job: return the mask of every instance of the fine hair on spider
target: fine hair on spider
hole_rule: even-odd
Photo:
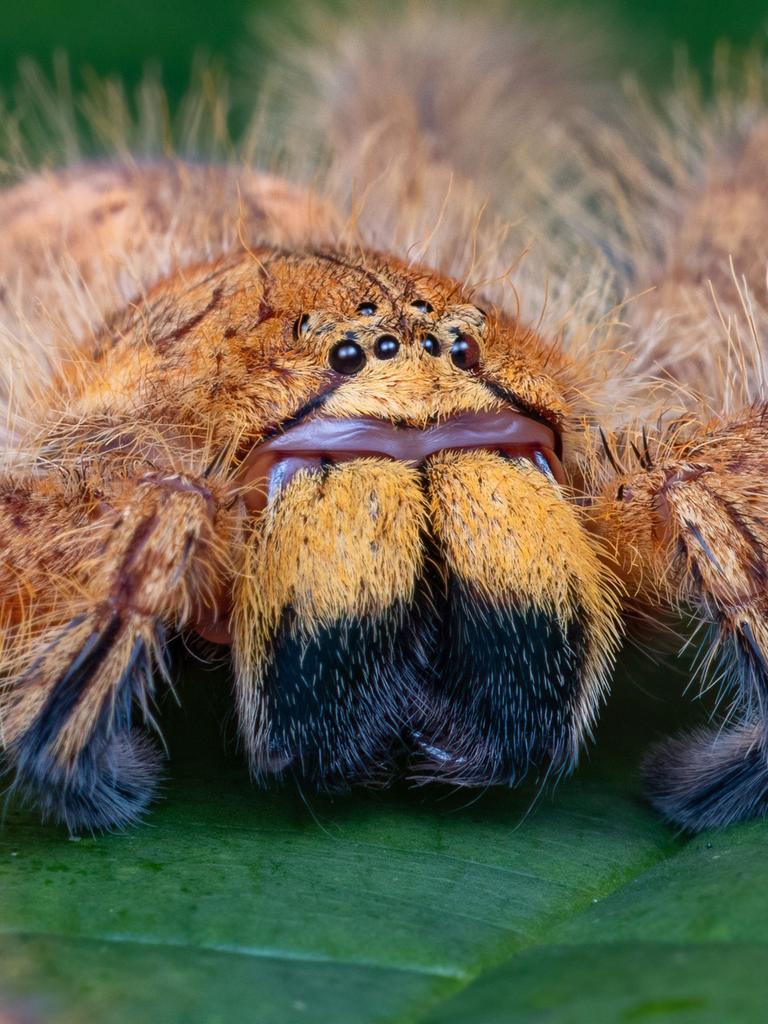
[[[718,97],[704,100],[692,79],[657,104],[633,90],[611,101],[566,54],[579,49],[532,24],[440,5],[413,4],[305,19],[302,32],[282,36],[239,143],[226,136],[228,84],[205,67],[174,121],[157,82],[148,77],[132,100],[115,82],[94,82],[75,100],[63,67],[51,83],[27,66],[15,106],[0,111],[0,444],[0,739],[12,789],[71,830],[116,828],[138,820],[155,794],[163,757],[153,713],[156,695],[169,686],[168,645],[175,634],[200,636],[229,654],[239,733],[252,775],[264,784],[286,775],[320,791],[388,784],[395,776],[475,788],[557,778],[574,768],[606,695],[628,620],[634,615],[668,633],[689,616],[705,684],[715,678],[731,695],[728,711],[709,728],[657,744],[643,763],[649,798],[670,821],[694,832],[768,811],[768,456],[764,354],[768,246],[766,76],[759,62],[718,55]],[[473,88],[453,72],[458,50]]]

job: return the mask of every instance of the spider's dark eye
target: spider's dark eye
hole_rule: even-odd
[[[357,308],[358,315],[367,316],[371,316],[375,314],[378,308],[374,302],[366,301],[359,304]]]
[[[384,360],[392,359],[396,356],[400,346],[399,341],[392,335],[383,335],[376,339],[374,347],[374,353],[377,358]]]
[[[293,330],[294,338],[298,339],[301,335],[305,334],[308,329],[309,314],[303,314],[295,321]]]
[[[424,300],[417,300],[411,303],[412,307],[421,313],[428,314],[433,312],[433,306],[428,302]]]
[[[450,351],[451,360],[456,367],[462,370],[470,370],[474,368],[478,365],[480,358],[480,347],[477,341],[471,335],[461,334],[452,345]]]
[[[432,356],[439,356],[440,352],[440,345],[438,340],[434,335],[428,334],[422,338],[421,345],[422,349]]]
[[[346,375],[351,375],[356,373],[365,365],[366,357],[364,350],[354,341],[345,340],[335,345],[331,350],[329,357],[329,362],[332,369],[338,373]]]

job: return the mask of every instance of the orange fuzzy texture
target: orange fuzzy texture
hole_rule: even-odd
[[[110,652],[52,743],[53,758],[69,772],[114,710],[114,689],[140,642],[157,669],[163,658],[160,628],[232,632],[241,719],[250,734],[271,638],[287,609],[307,636],[339,618],[384,617],[411,600],[436,543],[444,569],[499,606],[546,611],[564,626],[583,616],[587,652],[569,755],[572,764],[607,684],[621,630],[620,597],[656,620],[683,609],[711,629],[710,659],[720,658],[736,680],[737,710],[748,741],[733,744],[739,757],[768,750],[766,715],[768,544],[766,394],[761,332],[768,324],[764,287],[768,217],[760,188],[768,163],[764,107],[733,96],[712,112],[681,102],[688,135],[636,106],[637,134],[626,140],[592,114],[557,119],[558,98],[504,89],[500,66],[470,101],[447,80],[435,106],[424,102],[424,75],[408,72],[407,45],[395,42],[385,90],[338,91],[347,74],[369,82],[364,32],[358,42],[325,40],[331,57],[321,67],[323,110],[309,89],[300,116],[328,133],[330,172],[321,191],[240,165],[121,161],[35,174],[0,195],[0,353],[10,370],[0,384],[5,463],[0,481],[0,602],[3,742],[12,750],[53,693],[61,661],[74,660],[91,637],[111,636]],[[263,440],[314,405],[333,418],[368,416],[419,429],[460,414],[515,410],[549,424],[558,437],[566,485],[560,488],[529,463],[488,452],[439,453],[420,468],[363,458],[291,480],[279,500],[256,510],[247,500],[248,458]],[[760,811],[740,799],[695,812],[692,792],[713,786],[722,763],[694,747],[680,789],[668,785],[659,805],[683,826],[717,824]],[[352,331],[368,357],[361,372],[345,378],[330,367],[330,351]],[[478,372],[462,372],[447,355],[462,332],[476,338],[482,356]],[[557,153],[519,127],[551,119]],[[400,340],[397,359],[374,359],[374,340],[385,333]],[[497,47],[466,40],[481,65],[498,58]],[[426,332],[438,339],[443,355],[433,359],[420,346]],[[518,134],[507,143],[498,123],[507,113]],[[521,256],[535,238],[548,260]],[[361,302],[376,303],[374,316],[360,315]],[[440,88],[440,60],[427,79]],[[558,217],[579,230],[555,232]]]
[[[605,693],[619,638],[619,597],[616,578],[601,560],[601,546],[586,531],[578,511],[531,464],[522,459],[511,470],[502,457],[492,452],[457,453],[445,452],[431,460],[427,470],[431,519],[448,566],[458,577],[491,602],[544,610],[567,626],[575,619],[577,604],[589,637],[589,653],[577,712],[583,729],[592,727],[599,698]],[[570,756],[577,757],[578,740]]]
[[[57,755],[70,764],[86,742],[135,641],[154,619],[179,628],[198,622],[204,633],[223,615],[232,615],[244,722],[271,634],[284,607],[291,606],[306,629],[354,613],[374,615],[411,599],[424,559],[421,538],[428,516],[413,468],[362,459],[335,469],[325,482],[297,477],[277,508],[250,519],[243,505],[242,462],[265,435],[321,396],[324,415],[343,418],[365,414],[420,428],[457,414],[519,407],[563,430],[578,404],[579,367],[547,347],[536,332],[492,308],[482,312],[459,282],[384,254],[336,249],[307,254],[239,244],[226,255],[176,270],[67,351],[32,412],[22,448],[55,461],[74,481],[54,487],[37,528],[3,531],[13,563],[2,597],[3,610],[17,622],[9,663],[20,674],[59,625],[85,615],[84,623],[67,636],[73,652],[116,606],[127,618],[104,666],[57,740]],[[607,579],[567,499],[544,501],[528,474],[477,456],[479,465],[528,495],[530,519],[509,551],[508,571],[520,581],[516,601],[547,609],[567,622],[576,591],[562,584],[561,558],[543,551],[539,573],[532,573],[524,531],[546,532],[557,519],[576,546],[564,556],[575,579]],[[590,581],[586,603],[594,629],[594,652],[574,747],[591,718],[615,644],[615,611],[610,592]],[[10,694],[4,714],[7,740],[14,741],[39,713],[64,651],[61,646],[36,666],[36,685]],[[85,170],[79,186],[84,198],[90,184],[104,204],[103,230],[128,233],[112,244],[124,254],[145,244],[97,172]],[[23,458],[3,487],[10,522],[17,503],[43,502],[51,485],[26,475]],[[352,329],[368,356],[367,366],[352,378],[342,378],[329,368],[329,350]],[[452,365],[447,351],[461,331],[476,337],[482,349],[482,374],[465,373]],[[402,339],[401,354],[391,362],[373,359],[373,340],[384,332]],[[435,484],[431,492],[438,521],[453,501]],[[58,503],[67,508],[67,543],[55,543],[63,513],[48,522]],[[438,339],[443,355],[427,356],[419,343],[426,332]],[[501,597],[508,586],[501,575],[483,585]],[[376,303],[376,315],[363,317],[356,309],[362,301]],[[295,217],[308,208],[306,197],[295,193]],[[467,500],[480,513],[486,497],[480,492]],[[411,305],[417,299],[435,309],[425,313]],[[492,543],[490,529],[476,544]],[[37,610],[42,590],[47,607]],[[306,315],[305,329],[294,327]]]

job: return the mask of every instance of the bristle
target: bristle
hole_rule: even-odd
[[[373,140],[384,158],[395,154],[429,166],[448,167],[468,180],[486,181],[516,158],[523,162],[536,144],[536,137],[553,118],[562,124],[595,91],[599,78],[594,74],[601,31],[583,15],[580,22],[567,18],[539,20],[531,10],[524,16],[494,2],[472,9],[458,3],[402,2],[369,2],[340,4],[331,10],[305,5],[282,21],[257,19],[259,34],[270,38],[274,59],[267,95],[281,97],[280,112],[288,111],[305,144],[322,148],[329,159],[359,160]],[[368,164],[369,174],[360,180],[361,186],[381,171],[381,160],[377,169]],[[358,178],[366,165],[357,163]]]
[[[393,606],[384,615],[342,619],[332,624],[319,623],[311,631],[298,625],[289,611],[273,636],[260,683],[258,736],[247,739],[254,746],[253,769],[262,783],[287,775],[306,780],[323,790],[344,790],[355,784],[386,784],[395,776],[394,763],[401,733],[409,719],[413,685],[408,681],[414,673],[407,662],[411,649],[406,608]]]

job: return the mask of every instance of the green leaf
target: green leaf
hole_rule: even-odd
[[[551,945],[531,949],[481,978],[421,1020],[426,1024],[607,1024],[765,1024],[768,987],[765,976],[766,945],[679,945],[672,943],[639,942],[626,944],[586,944],[573,948]]]
[[[492,791],[484,795],[400,789],[331,799],[304,796],[292,789],[264,792],[250,784],[241,767],[222,758],[217,721],[225,710],[226,682],[210,674],[187,682],[184,708],[165,717],[175,747],[166,792],[143,826],[128,833],[71,840],[60,829],[39,826],[33,813],[11,808],[0,838],[0,992],[6,1004],[53,1022],[200,1024],[491,1024],[498,1021],[572,1024],[630,1021],[736,1024],[765,1019],[766,909],[765,827],[758,823],[687,842],[664,825],[639,796],[635,768],[641,748],[679,718],[675,704],[643,690],[635,670],[622,682],[588,763],[553,793]],[[656,687],[682,688],[667,672]]]

